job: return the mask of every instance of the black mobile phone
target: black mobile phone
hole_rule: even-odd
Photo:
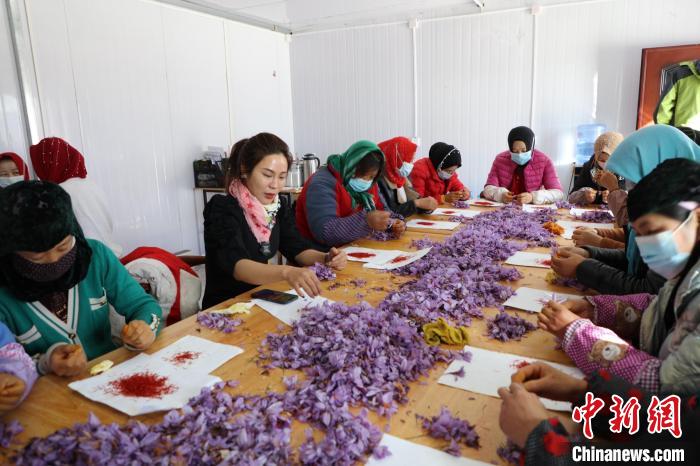
[[[271,302],[278,304],[288,304],[294,301],[299,298],[299,296],[292,294],[268,289],[265,289],[252,293],[252,298],[259,299]]]

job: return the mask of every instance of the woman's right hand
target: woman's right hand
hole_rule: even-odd
[[[25,382],[20,378],[8,373],[0,373],[0,414],[9,411],[15,407],[24,393],[26,386]]]
[[[583,187],[585,188],[581,188],[582,194],[583,192],[583,197],[586,204],[590,204],[594,203],[595,200],[597,195],[597,191],[594,189],[587,187]]]
[[[436,209],[438,205],[437,201],[432,197],[426,197],[418,199],[414,201],[417,208],[428,211],[432,211]]]
[[[75,376],[83,372],[87,366],[87,358],[81,346],[73,344],[64,344],[55,348],[51,354],[50,359],[50,369],[52,373],[62,377],[70,377]]]
[[[391,211],[381,210],[374,210],[369,212],[366,217],[369,227],[376,231],[384,231],[388,228],[391,215]]]
[[[575,245],[580,247],[585,246],[590,246],[599,247],[602,241],[602,237],[598,235],[595,229],[588,227],[580,227],[573,231],[572,237]]]
[[[586,299],[575,299],[573,300],[567,300],[561,304],[572,312],[578,315],[583,318],[590,319],[593,317],[594,306]]]
[[[511,376],[512,383],[519,383],[529,392],[551,400],[575,402],[584,394],[587,388],[587,383],[585,380],[576,378],[562,372],[547,364],[537,362],[524,366]]]
[[[290,266],[286,266],[283,270],[283,277],[294,289],[301,298],[306,296],[313,297],[319,296],[321,292],[321,284],[316,275],[315,272],[307,268],[303,268]]]
[[[508,204],[512,202],[514,198],[513,192],[507,191],[502,195],[502,199],[501,201],[506,204]]]

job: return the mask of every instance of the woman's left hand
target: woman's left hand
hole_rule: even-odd
[[[576,271],[578,267],[586,258],[577,254],[560,253],[559,254],[552,256],[551,262],[552,262],[551,268],[559,275],[566,278],[576,278]]]
[[[603,171],[598,174],[596,181],[595,179],[594,181],[609,191],[613,191],[619,189],[619,181],[616,175],[611,172],[607,171]]]
[[[548,301],[542,309],[542,310],[538,315],[538,321],[539,327],[555,335],[560,339],[563,338],[567,328],[572,322],[581,318],[580,316],[572,312],[565,306],[554,301]]]
[[[123,327],[121,334],[123,343],[137,350],[145,350],[154,342],[156,335],[146,322],[139,320],[133,320]]]
[[[345,268],[347,264],[347,257],[346,252],[333,247],[328,251],[328,258],[327,265],[337,270],[341,270]]]
[[[542,404],[537,395],[529,392],[519,383],[512,383],[509,388],[504,387],[498,388],[498,395],[503,399],[499,419],[500,428],[509,439],[521,448],[523,448],[529,435],[537,426],[541,422],[551,417],[551,416]]]
[[[396,238],[399,238],[406,230],[406,225],[404,221],[400,220],[395,220],[395,221],[391,228],[393,233]]]
[[[533,196],[532,194],[528,192],[524,192],[515,196],[515,201],[519,204],[523,205],[524,204],[531,204],[533,201]]]

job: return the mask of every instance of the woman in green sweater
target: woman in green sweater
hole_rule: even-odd
[[[89,360],[115,349],[118,345],[112,341],[109,317],[109,305],[126,318],[127,324],[121,332],[123,346],[133,350],[144,350],[152,344],[160,327],[161,308],[130,275],[110,250],[98,241],[85,239],[73,212],[69,195],[59,186],[50,182],[31,181],[16,183],[0,192],[0,319],[13,333],[29,354],[35,357],[40,374],[53,373],[60,376],[72,376],[81,373]]]

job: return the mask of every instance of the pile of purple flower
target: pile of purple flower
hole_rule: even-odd
[[[576,218],[581,221],[595,223],[611,223],[614,219],[612,215],[609,211],[605,210],[593,210],[589,211],[586,211]]]
[[[321,281],[336,280],[336,274],[330,266],[323,264],[317,261],[315,264],[309,267],[313,271],[314,271],[318,279]]]
[[[232,318],[224,313],[212,311],[213,312],[199,312],[197,315],[197,323],[202,326],[207,328],[217,330],[227,334],[233,332],[236,327],[240,326],[242,322],[240,319]]]
[[[291,332],[280,334],[270,334],[266,337],[260,350],[261,361],[266,361],[266,367],[303,370],[307,381],[313,389],[339,404],[359,404],[376,411],[382,415],[391,415],[397,410],[397,403],[406,403],[409,383],[428,373],[436,362],[450,359],[451,355],[437,348],[426,345],[415,328],[410,325],[398,314],[379,308],[374,308],[365,302],[351,306],[339,303],[326,303],[320,306],[307,308],[299,320],[293,324]]]
[[[555,204],[558,209],[570,209],[574,206],[566,200],[558,200],[560,201],[555,201]]]
[[[519,466],[524,463],[524,458],[525,452],[516,445],[509,440],[508,440],[506,445],[497,448],[497,453],[499,457],[500,457],[508,463],[514,465]]]
[[[535,212],[525,212],[519,206],[510,204],[498,210],[483,213],[475,218],[470,227],[483,232],[496,232],[505,239],[514,239],[525,240],[530,245],[548,247],[556,244],[553,239],[554,235],[541,226],[545,223],[556,219],[556,211],[552,209],[541,209]]]
[[[537,326],[525,319],[518,316],[509,314],[502,310],[493,318],[487,319],[488,337],[505,342],[511,340],[519,340],[527,333],[535,330]]]
[[[479,448],[479,436],[474,427],[468,421],[454,417],[447,408],[443,406],[438,416],[428,418],[418,415],[415,416],[422,421],[422,427],[427,430],[430,436],[434,438],[447,440],[451,443],[443,449],[446,452],[455,456],[461,456],[460,443],[472,447]]]
[[[465,200],[457,200],[452,203],[452,205],[454,208],[465,209],[470,207],[469,202]]]
[[[287,391],[283,394],[271,392],[263,396],[232,395],[224,388],[237,386],[236,382],[223,382],[212,388],[205,388],[181,410],[169,411],[159,423],[151,425],[133,421],[123,425],[101,423],[97,417],[91,414],[87,422],[60,430],[45,438],[34,438],[13,460],[19,465],[52,464],[177,464],[200,465],[234,464],[289,464],[293,462],[294,453],[290,443],[292,419],[296,419],[326,433],[319,443],[309,436],[298,449],[298,459],[301,464],[330,464],[353,465],[371,453],[381,458],[389,452],[378,447],[382,433],[367,420],[366,413],[352,414],[346,405],[330,399],[322,393],[292,381],[287,383]]]
[[[15,420],[13,420],[7,423],[0,423],[0,448],[9,448],[14,441],[16,436],[23,432],[23,428],[19,422]]]

